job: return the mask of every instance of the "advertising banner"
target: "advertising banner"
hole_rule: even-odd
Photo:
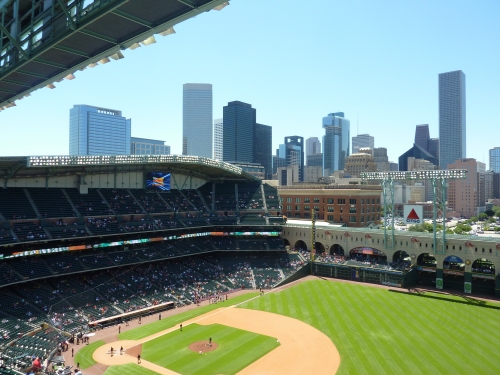
[[[436,278],[436,288],[439,289],[443,289],[443,279],[441,278]]]
[[[470,294],[472,291],[472,286],[471,282],[465,282],[464,285],[464,292],[468,294]]]
[[[423,224],[423,206],[419,205],[404,205],[404,222],[409,225],[422,224]]]
[[[443,270],[444,275],[445,274],[459,276],[463,276],[464,274],[464,272],[463,271],[451,270],[445,270],[447,269]]]

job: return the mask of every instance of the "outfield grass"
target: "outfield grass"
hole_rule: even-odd
[[[384,289],[346,283],[319,280],[305,282],[280,292],[268,294],[240,306],[242,307],[277,313],[299,319],[315,327],[330,337],[340,352],[341,360],[339,374],[498,374],[500,370],[500,334],[500,313],[495,309],[482,307],[476,304],[465,304],[399,293],[392,293]]]
[[[137,374],[144,375],[158,375],[157,373],[141,366],[136,364],[124,364],[126,365],[121,365],[108,367],[104,373],[104,375],[139,375]]]
[[[97,363],[92,357],[94,351],[101,346],[105,344],[105,341],[99,340],[85,346],[75,354],[75,358],[74,359],[75,363],[80,362],[80,369],[86,369],[92,366]]]
[[[208,375],[223,374],[228,375],[235,374],[278,346],[277,339],[271,337],[218,324],[206,325],[190,324],[184,328],[182,332],[178,330],[144,343],[142,347],[142,358],[149,361],[184,375]],[[210,336],[219,346],[216,350],[201,355],[188,349],[191,343],[208,340]]]
[[[179,314],[164,318],[161,320],[147,324],[142,325],[136,328],[124,332],[119,335],[119,340],[138,340],[180,324],[199,315],[212,311],[218,308],[225,307],[240,303],[252,298],[259,294],[254,292],[231,298],[227,301],[221,302],[198,308]]]

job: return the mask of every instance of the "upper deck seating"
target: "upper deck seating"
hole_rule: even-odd
[[[13,224],[13,229],[20,242],[39,241],[49,239],[45,232],[41,226],[33,222],[21,222]]]
[[[280,205],[278,193],[277,188],[264,183],[263,185],[265,198],[266,199],[266,203],[268,210],[280,210]]]
[[[139,214],[144,213],[134,198],[127,190],[111,189],[101,189],[100,191],[106,199],[112,209],[115,213],[120,215],[127,214]]]
[[[80,194],[77,189],[66,189],[66,192],[79,212],[83,216],[99,216],[112,215],[113,212],[103,199],[97,190],[98,189],[89,189],[87,194]]]
[[[259,183],[248,183],[246,184],[238,184],[238,202],[240,210],[257,210],[264,211],[263,202],[260,185]]]
[[[175,189],[169,190],[171,191],[158,193],[168,204],[172,209],[179,212],[194,211],[193,207],[188,201],[179,191]]]
[[[140,190],[133,190],[133,194],[145,210],[150,213],[165,213],[172,212],[172,208],[159,196],[157,192],[146,191]]]
[[[55,218],[76,217],[77,215],[61,189],[32,188],[28,190],[32,198],[40,213],[41,217],[46,218]]]
[[[216,184],[215,187],[215,197],[214,195],[215,209],[217,211],[232,212],[236,211],[237,201],[235,197],[235,184],[226,183],[224,184]]]
[[[197,190],[195,189],[186,189],[182,190],[182,192],[187,198],[192,205],[193,206],[194,206],[196,211],[202,212],[206,212],[206,208],[199,195]],[[192,211],[193,209],[189,210]]]
[[[23,189],[19,188],[0,189],[0,212],[7,220],[24,219],[33,219],[37,217],[37,216]]]
[[[3,244],[11,243],[16,242],[15,238],[12,235],[10,228],[5,229],[1,228],[0,229],[0,245]]]

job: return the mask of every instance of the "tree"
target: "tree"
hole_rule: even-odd
[[[500,206],[493,206],[492,210],[494,211],[496,217],[500,218]]]
[[[483,221],[487,219],[488,217],[488,216],[485,212],[481,212],[478,216],[478,219],[481,221]]]
[[[485,213],[489,217],[491,218],[492,217],[496,214],[495,213],[491,208],[490,210],[486,210]]]
[[[449,228],[446,230],[446,234],[454,234],[454,231],[451,229]]]
[[[478,221],[478,217],[471,217],[470,220],[470,222],[477,222]]]

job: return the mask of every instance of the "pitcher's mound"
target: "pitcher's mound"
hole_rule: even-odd
[[[190,344],[188,348],[192,351],[197,352],[199,353],[200,351],[204,353],[212,351],[218,348],[218,344],[212,341],[211,346],[209,346],[209,342],[207,341],[200,341]]]

